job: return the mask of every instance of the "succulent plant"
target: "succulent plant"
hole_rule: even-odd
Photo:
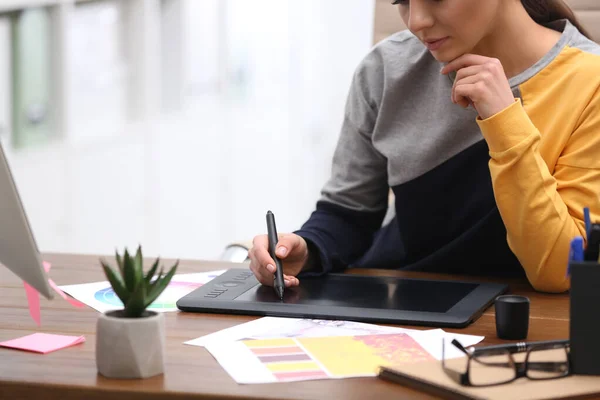
[[[161,259],[157,258],[148,272],[144,276],[143,265],[143,259],[141,246],[139,246],[134,257],[130,255],[125,247],[123,257],[116,250],[115,255],[118,266],[118,271],[115,271],[105,260],[101,259],[100,261],[106,276],[115,293],[122,302],[124,306],[122,316],[126,318],[139,318],[144,316],[144,312],[147,308],[163,291],[168,285],[176,271],[179,261],[172,266],[168,273],[164,274],[164,269],[161,265],[159,274],[156,276]]]

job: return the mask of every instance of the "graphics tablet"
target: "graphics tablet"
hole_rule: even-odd
[[[210,282],[181,298],[176,304],[181,311],[196,312],[258,315],[306,318],[348,320],[384,323],[448,327],[465,327],[477,319],[496,297],[508,290],[505,284],[415,279],[392,277],[365,276],[350,274],[330,274],[319,277],[301,279],[298,287],[286,288],[283,301],[277,297],[272,287],[260,285],[250,270],[230,269]]]

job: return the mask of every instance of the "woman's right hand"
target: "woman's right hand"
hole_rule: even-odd
[[[279,234],[279,240],[276,246],[276,255],[281,259],[283,267],[285,288],[299,285],[299,281],[296,277],[302,270],[308,258],[308,249],[306,241],[301,237],[295,234],[289,233]],[[274,282],[275,262],[269,253],[268,244],[268,235],[257,235],[253,240],[253,247],[249,250],[250,268],[256,277],[258,281],[264,285],[273,286]]]

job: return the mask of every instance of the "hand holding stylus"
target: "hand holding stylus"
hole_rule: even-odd
[[[307,245],[304,239],[296,234],[286,233],[279,233],[276,248],[276,255],[282,261],[283,267],[283,278],[285,287],[299,286],[299,281],[296,277],[302,270],[308,258],[308,252]],[[249,252],[250,264],[250,268],[256,277],[258,281],[265,285],[270,286],[274,286],[274,274],[276,271],[276,265],[275,261],[269,252],[269,245],[268,236],[264,234],[255,237],[253,241],[253,246]]]

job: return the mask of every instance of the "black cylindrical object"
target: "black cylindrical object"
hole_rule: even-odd
[[[527,338],[529,325],[530,299],[524,296],[514,295],[504,295],[496,297],[495,304],[496,330],[498,338],[510,340],[523,340]]]

